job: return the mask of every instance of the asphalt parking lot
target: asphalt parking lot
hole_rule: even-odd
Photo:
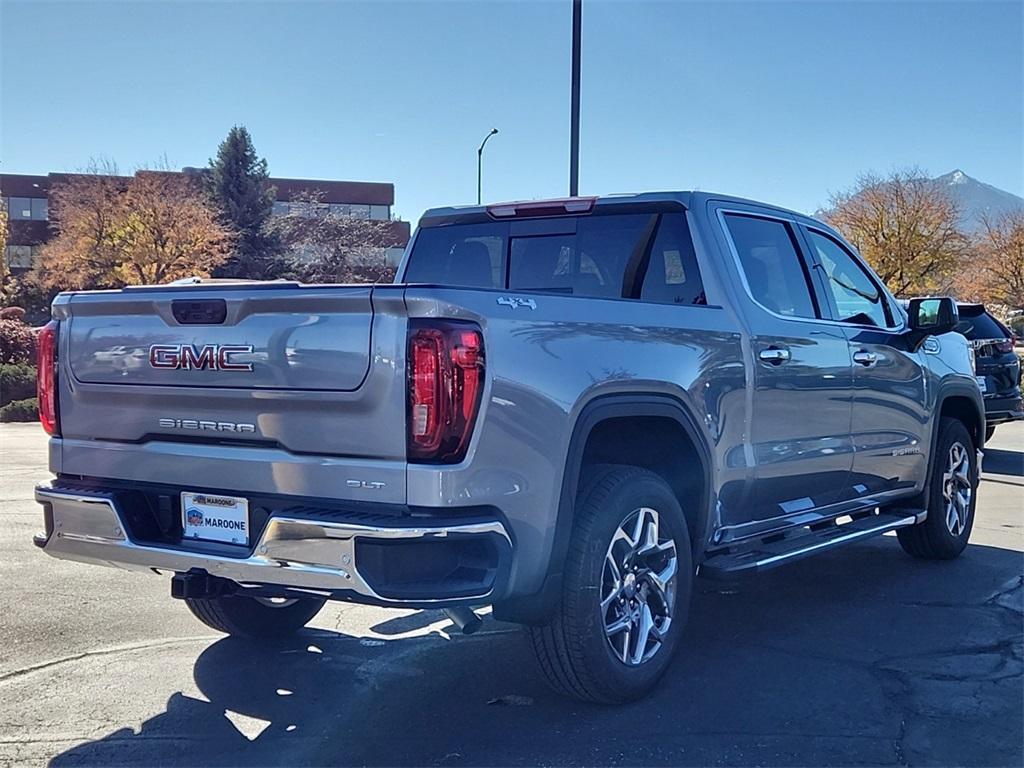
[[[441,614],[329,604],[301,638],[274,646],[256,646],[215,635],[171,597],[165,579],[52,560],[30,544],[41,518],[31,488],[47,478],[44,435],[36,425],[0,425],[0,765],[150,765],[329,764],[378,765],[1022,765],[1024,734],[1024,423],[1001,427],[989,447],[972,542],[960,560],[944,563],[913,561],[887,536],[728,585],[699,580],[684,648],[655,696],[624,708],[589,706],[560,699],[544,686],[524,637],[513,627],[489,621],[480,635],[458,637]]]

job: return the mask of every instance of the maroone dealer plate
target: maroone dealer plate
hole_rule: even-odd
[[[244,498],[188,492],[182,492],[181,501],[183,520],[184,539],[211,541],[240,545],[249,545],[249,529],[248,500]]]

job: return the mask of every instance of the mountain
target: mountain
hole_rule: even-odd
[[[1024,198],[982,182],[969,176],[961,170],[957,169],[934,179],[947,188],[950,194],[961,210],[960,224],[963,231],[974,232],[980,229],[983,215],[996,218],[1003,214],[1024,209]]]

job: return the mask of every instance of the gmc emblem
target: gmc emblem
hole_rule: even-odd
[[[198,349],[192,345],[152,345],[149,350],[149,362],[151,367],[159,369],[210,370],[251,372],[254,368],[252,362],[235,362],[232,358],[237,355],[252,355],[253,345],[205,345]]]

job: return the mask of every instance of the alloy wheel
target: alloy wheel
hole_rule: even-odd
[[[608,547],[603,567],[600,608],[607,640],[615,656],[627,666],[637,666],[651,659],[660,649],[671,624],[675,604],[676,576],[678,565],[674,539],[662,535],[659,514],[655,509],[644,507],[632,511],[617,528]]]
[[[973,490],[970,474],[970,457],[967,449],[961,442],[954,442],[950,448],[943,477],[943,496],[945,503],[945,517],[947,529],[954,537],[959,537],[966,528],[969,517]]]

